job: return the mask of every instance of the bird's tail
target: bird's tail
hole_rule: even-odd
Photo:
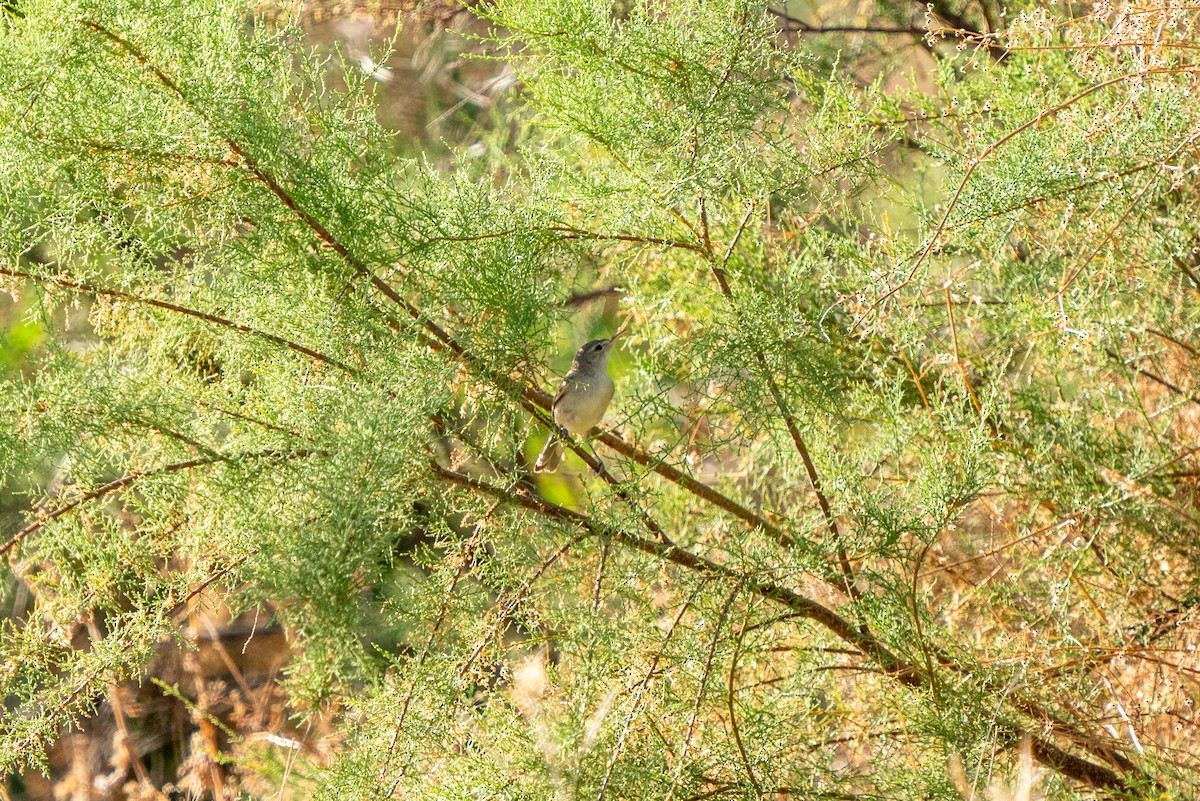
[[[535,466],[535,472],[552,472],[556,470],[562,461],[564,450],[563,444],[555,435],[551,434],[536,461]]]

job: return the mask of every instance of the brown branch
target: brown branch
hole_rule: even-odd
[[[657,245],[677,249],[682,249],[700,253],[704,252],[702,247],[685,241],[628,234],[612,234],[594,233],[579,229],[563,226],[551,226],[543,230],[558,232],[566,234],[565,239],[576,239],[598,241],[615,241],[651,245]]]
[[[935,229],[927,242],[916,255],[914,263],[905,278],[882,294],[860,318],[857,324],[861,325],[863,320],[882,304],[895,295],[912,281],[920,267],[938,246],[939,241],[948,228],[949,219],[956,209],[967,184],[981,165],[1000,148],[1015,137],[1095,93],[1124,82],[1155,75],[1197,72],[1200,67],[1190,65],[1179,68],[1151,68],[1121,75],[1094,85],[1051,107],[1043,109],[1035,116],[985,147],[977,157],[971,159]]]
[[[1191,403],[1200,405],[1200,396],[1195,395],[1163,378],[1142,368],[1128,364],[1117,352],[1111,349],[1105,349],[1105,353],[1112,359],[1122,365],[1130,367],[1133,371],[1172,392]]]
[[[923,29],[918,27],[898,27],[867,25],[858,26],[852,25],[816,26],[773,10],[769,11],[784,20],[788,24],[782,29],[788,32],[821,35],[821,34],[850,33],[897,35],[902,34],[923,37],[928,33]]]
[[[256,417],[237,412],[198,399],[194,402],[202,408],[206,408],[229,417],[251,423],[276,432],[304,440],[315,445],[318,441],[312,437],[291,429],[280,426],[260,419]]]
[[[699,573],[744,582],[747,589],[792,609],[798,616],[813,620],[882,664],[905,684],[915,687],[924,685],[919,670],[894,655],[874,636],[863,632],[836,613],[819,603],[772,582],[750,578],[732,569],[679,547],[643,538],[622,530],[604,528],[585,515],[550,502],[542,498],[492,485],[469,476],[449,470],[431,461],[432,471],[442,478],[538,512],[546,516],[584,529],[598,536],[608,536],[628,546]]]
[[[328,455],[327,451],[313,450],[279,451],[274,448],[263,451],[192,459],[174,463],[150,470],[132,472],[97,488],[40,516],[19,531],[0,547],[0,556],[5,555],[30,534],[36,531],[49,522],[85,504],[126,488],[149,476],[169,474],[197,467],[223,462],[232,462],[244,459],[275,458],[301,458],[311,455]]]
[[[932,29],[914,25],[904,26],[895,26],[868,24],[860,25],[815,25],[780,10],[768,8],[768,12],[781,21],[783,32],[809,35],[844,34],[900,35],[918,37],[928,49],[933,50],[929,38],[933,36],[954,38],[986,48],[995,59],[999,59],[1008,50],[987,35],[969,28],[961,16],[944,13],[935,9],[934,13],[947,19],[953,25]]]
[[[124,146],[112,143],[97,142],[85,139],[65,141],[55,141],[54,144],[73,153],[81,147],[94,151],[165,161],[176,161],[185,163],[236,168],[240,166],[236,161],[229,159],[215,159],[193,154],[154,150]]]
[[[1177,256],[1172,256],[1172,260],[1190,280],[1196,290],[1200,291],[1200,279],[1192,268],[1182,259]]]
[[[560,225],[530,228],[515,228],[478,234],[469,234],[458,236],[447,235],[428,237],[406,252],[406,256],[438,243],[465,243],[490,240],[521,234],[548,232],[564,234],[563,240],[581,240],[621,242],[648,245],[656,245],[670,248],[702,252],[702,248],[697,245],[681,240],[622,233],[613,234],[592,232],[570,226]]]
[[[872,635],[857,628],[836,613],[820,604],[772,582],[759,581],[673,545],[667,546],[618,530],[602,529],[586,516],[536,497],[509,491],[445,469],[431,462],[434,472],[447,480],[534,510],[552,518],[578,526],[598,536],[609,536],[633,548],[697,572],[739,581],[752,591],[791,609],[794,617],[805,618],[816,622],[875,661],[884,673],[914,689],[923,689],[932,686],[932,676],[896,656]],[[1124,781],[1111,770],[1070,754],[1051,743],[1034,738],[1038,760],[1072,778],[1092,785],[1118,789],[1126,787]],[[1075,742],[1092,751],[1090,739],[1066,728],[1065,733]],[[1107,748],[1098,753],[1131,768],[1127,760]],[[1045,721],[1046,712],[1026,703],[1021,708]],[[1014,737],[1025,733],[1016,727],[1010,727]]]
[[[603,298],[614,297],[620,297],[624,295],[624,289],[617,286],[612,286],[601,288],[586,292],[574,293],[564,300],[561,305],[568,308],[582,306],[593,301]]]
[[[835,543],[837,560],[843,579],[842,584],[849,597],[857,601],[861,599],[861,593],[855,585],[856,579],[845,548],[840,528],[822,486],[821,480],[787,402],[769,367],[765,355],[761,349],[755,348],[755,358],[760,368],[762,379],[766,384],[770,394],[781,415],[794,446],[801,458],[808,478],[827,526]],[[732,306],[736,307],[732,291],[723,267],[711,262],[710,268],[722,292]]]
[[[823,516],[836,544],[839,567],[843,575],[845,589],[850,597],[856,600],[860,598],[856,587],[854,574],[844,547],[839,529],[821,487],[819,477],[780,389],[774,379],[761,349],[755,348],[755,356],[762,370],[762,376],[767,385],[796,448],[801,456],[811,485],[817,497]],[[719,265],[716,260],[711,239],[705,196],[702,191],[699,197],[698,204],[703,247],[699,252],[709,263],[710,268],[728,302],[736,313],[737,309],[725,270],[731,256],[754,211],[754,204],[749,204],[745,214]],[[734,68],[736,54],[730,62],[707,104],[711,105]],[[692,161],[694,165],[699,155],[699,136],[697,126],[692,127]]]
[[[956,364],[965,388],[968,393],[975,411],[978,415],[983,411],[974,389],[969,379],[962,359],[955,317],[954,313],[950,289],[948,285],[944,290],[945,294],[945,306],[949,317]]]
[[[307,356],[353,375],[358,372],[344,363],[305,346],[282,337],[202,311],[167,301],[134,295],[123,291],[95,286],[65,278],[45,276],[4,267],[0,267],[0,275],[53,285],[98,296],[111,297],[126,301],[145,304],[199,319],[258,337]]]
[[[242,159],[248,169],[323,242],[342,257],[360,276],[367,277],[375,287],[400,307],[432,336],[422,335],[425,344],[437,351],[448,350],[518,398],[524,407],[536,416],[530,404],[548,412],[551,406],[551,397],[531,387],[526,387],[489,369],[460,345],[445,331],[375,275],[310,214],[302,209],[296,201],[271,175],[267,173],[231,138],[225,137],[226,144]],[[614,434],[594,431],[600,441],[695,495],[723,509],[764,532],[786,548],[795,542],[778,528],[735,501],[664,463],[661,459],[625,442]],[[135,46],[97,23],[88,21],[84,24],[117,44],[184,102],[191,105],[185,93]],[[551,227],[556,231],[590,239],[613,239],[649,244],[659,244],[702,252],[701,246],[683,242],[625,235],[599,235],[564,227]],[[570,443],[577,454],[587,461],[578,445]],[[513,231],[475,237],[486,238],[507,235]]]
[[[739,629],[734,641],[734,648],[731,658],[727,686],[726,702],[735,743],[748,777],[758,797],[763,797],[763,790],[755,774],[741,735],[735,704],[737,663],[739,659],[746,630],[744,624]],[[735,589],[734,594],[741,591],[740,583]]]
[[[968,24],[964,16],[949,9],[943,0],[933,0],[933,2],[921,2],[914,0],[915,7],[925,12],[927,16],[937,15],[958,29],[969,32],[975,36],[983,36],[982,32],[976,31]]]
[[[669,546],[616,529],[604,527],[585,515],[523,492],[506,489],[442,467],[432,460],[429,465],[434,473],[447,481],[539,513],[546,517],[578,528],[597,536],[606,536],[631,548],[699,574],[738,582],[748,591],[788,608],[795,617],[809,620],[822,627],[876,663],[882,672],[906,687],[922,691],[932,685],[932,677],[919,667],[901,659],[870,633],[862,630],[832,610],[809,598],[773,582],[754,578],[673,545]],[[1053,743],[1036,736],[1031,736],[1034,758],[1070,778],[1093,787],[1128,793],[1133,789],[1121,776],[1111,769],[1065,751]],[[998,722],[999,732],[1015,740],[1027,734],[1020,726]]]
[[[1200,349],[1178,338],[1157,329],[1151,328],[1146,328],[1147,332],[1170,342],[1185,350],[1193,357],[1200,358]]]
[[[605,540],[600,543],[596,574],[593,584],[592,600],[590,605],[593,612],[599,610],[602,597],[605,572],[610,546],[609,542]]]

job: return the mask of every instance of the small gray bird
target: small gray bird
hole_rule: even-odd
[[[572,365],[555,395],[551,409],[554,422],[576,438],[582,438],[601,420],[614,394],[614,384],[608,373],[608,363],[614,343],[626,331],[623,327],[610,338],[590,341],[583,345],[577,352]],[[552,431],[535,464],[536,472],[550,472],[556,470],[563,458],[564,446],[556,431]]]

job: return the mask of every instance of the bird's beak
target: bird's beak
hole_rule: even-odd
[[[609,338],[608,342],[611,344],[613,343],[624,334],[627,329],[627,324],[621,327],[613,336]]]

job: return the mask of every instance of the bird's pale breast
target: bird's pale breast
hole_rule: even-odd
[[[583,382],[568,377],[567,381],[573,381],[573,385],[554,406],[554,419],[557,424],[565,428],[574,436],[583,436],[594,426],[599,423],[614,395],[614,385],[610,377],[605,374],[595,387],[591,387]]]

